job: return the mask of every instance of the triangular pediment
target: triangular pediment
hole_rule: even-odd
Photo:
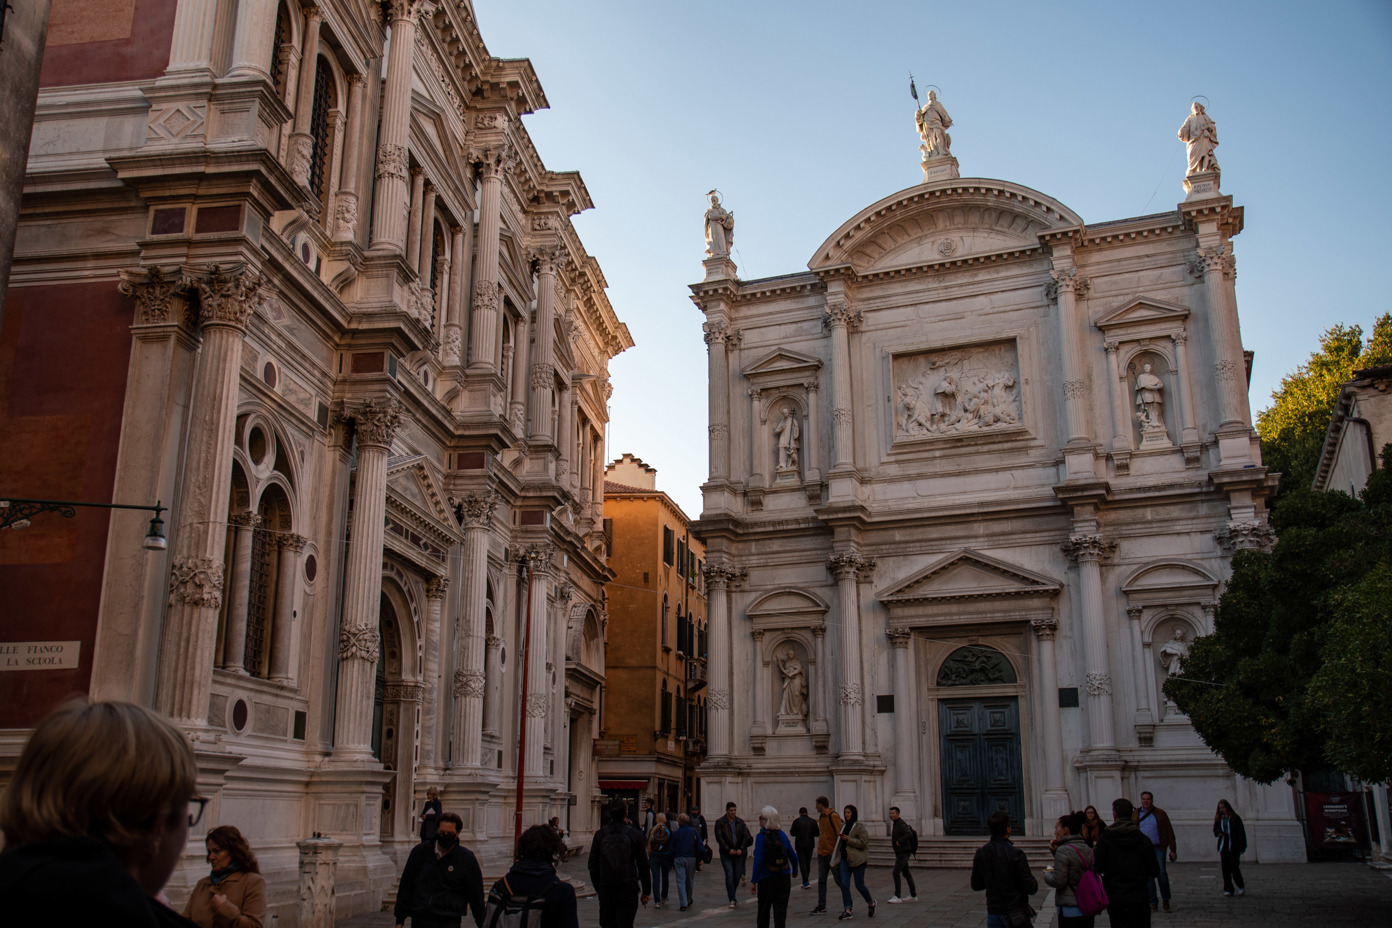
[[[903,603],[928,600],[1010,597],[1023,595],[1056,594],[1062,587],[1058,581],[968,549],[962,549],[917,572],[877,596],[884,603]]]
[[[451,527],[456,524],[438,483],[426,464],[424,455],[410,455],[389,460],[387,478],[388,493],[411,506],[420,513]]]
[[[784,348],[780,348],[766,354],[751,365],[743,369],[742,373],[747,377],[755,377],[761,375],[773,375],[796,372],[809,372],[820,368],[823,363],[820,359]]]
[[[1129,325],[1162,322],[1181,322],[1191,314],[1187,307],[1148,297],[1139,297],[1106,314],[1097,321],[1097,327],[1104,330]]]

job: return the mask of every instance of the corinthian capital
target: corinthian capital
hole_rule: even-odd
[[[1067,293],[1077,297],[1085,296],[1090,287],[1090,279],[1084,276],[1079,275],[1077,268],[1065,268],[1050,271],[1051,282],[1046,285],[1046,292],[1049,300],[1057,300],[1060,293]]]
[[[355,424],[357,439],[360,446],[389,447],[396,433],[404,422],[404,417],[401,404],[392,398],[387,400],[367,399],[351,414]]]
[[[557,244],[539,247],[530,250],[528,256],[529,260],[534,263],[538,274],[554,274],[563,268],[568,259],[568,252],[564,244]]]
[[[145,271],[122,271],[118,289],[120,293],[135,300],[137,308],[136,323],[142,325],[152,325],[176,322],[176,304],[187,291],[188,282],[179,271],[168,277],[159,267],[152,267]]]
[[[847,579],[855,579],[862,576],[868,576],[875,568],[878,561],[874,558],[865,558],[856,551],[849,551],[830,555],[827,560],[827,567],[838,580]]]
[[[1211,274],[1217,273],[1228,279],[1235,278],[1235,259],[1233,255],[1231,242],[1226,242],[1220,245],[1201,248],[1189,265],[1190,274],[1202,280]]]
[[[824,326],[828,328],[845,327],[849,330],[857,329],[863,322],[863,311],[852,309],[845,300],[832,299],[828,301],[824,310],[823,321]]]
[[[428,600],[440,600],[444,598],[450,585],[450,580],[446,577],[433,577],[426,582],[426,596]]]
[[[512,172],[517,160],[511,147],[506,142],[485,148],[471,150],[468,155],[468,159],[478,166],[480,177],[485,179],[496,178],[501,178]]]
[[[738,343],[741,337],[740,332],[722,321],[703,323],[704,340],[709,347],[718,344],[732,347]]]
[[[385,0],[383,10],[389,22],[393,23],[405,21],[414,21],[422,10],[429,4],[429,0]]]
[[[460,526],[468,528],[482,528],[491,524],[498,498],[496,493],[489,491],[484,493],[467,493],[463,499],[456,502],[455,514]]]
[[[548,572],[555,552],[554,546],[547,544],[530,545],[526,550],[517,552],[516,559],[526,570],[544,575]]]
[[[197,283],[200,300],[199,321],[205,326],[226,326],[244,329],[251,313],[262,282],[260,273],[241,265],[226,273],[220,265],[214,265],[209,268],[208,276]]]
[[[1116,549],[1116,543],[1106,539],[1100,533],[1072,535],[1069,540],[1061,545],[1061,549],[1072,559],[1076,561],[1097,561],[1109,556]]]
[[[713,590],[733,588],[747,578],[747,569],[734,567],[733,565],[721,563],[707,563],[703,570],[709,588]]]

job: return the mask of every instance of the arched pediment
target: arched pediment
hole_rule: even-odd
[[[827,604],[812,594],[800,590],[784,589],[766,594],[758,599],[748,608],[747,613],[750,618],[766,616],[783,616],[793,614],[816,615],[825,615],[829,608]]]
[[[1215,595],[1220,581],[1198,566],[1181,561],[1162,561],[1144,565],[1123,582],[1121,588],[1130,600],[1176,599],[1182,594],[1209,599]]]
[[[1038,236],[1042,231],[1083,224],[1080,217],[1058,201],[1025,187],[1002,181],[983,179],[959,179],[912,187],[878,201],[847,221],[821,245],[808,265],[813,270],[850,264],[857,273],[938,263],[1039,248]]]

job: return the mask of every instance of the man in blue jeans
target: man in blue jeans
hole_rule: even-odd
[[[726,814],[719,819],[715,826],[715,834],[725,875],[725,882],[730,909],[737,907],[737,892],[744,878],[745,871],[746,849],[753,844],[753,839],[745,822],[737,816],[737,807],[735,802],[728,802],[726,806]]]
[[[1164,810],[1154,805],[1152,792],[1141,792],[1141,808],[1135,811],[1135,821],[1141,831],[1150,841],[1154,849],[1159,870],[1158,876],[1148,881],[1149,906],[1152,912],[1162,909],[1165,913],[1171,911],[1171,891],[1166,868],[1166,851],[1170,862],[1177,861],[1176,837],[1168,817]]]

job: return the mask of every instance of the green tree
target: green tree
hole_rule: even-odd
[[[1389,626],[1392,580],[1392,450],[1390,446],[1359,500],[1340,492],[1317,492],[1304,487],[1287,491],[1270,519],[1279,539],[1270,552],[1239,550],[1233,560],[1233,574],[1218,605],[1214,634],[1196,639],[1180,673],[1167,680],[1164,690],[1190,718],[1200,737],[1238,773],[1267,784],[1289,771],[1328,760],[1345,771],[1379,781],[1392,774],[1386,760],[1392,750],[1392,655]]]
[[[1272,405],[1257,415],[1256,427],[1262,441],[1264,463],[1271,469],[1282,473],[1282,492],[1310,486],[1317,470],[1322,444],[1343,384],[1351,380],[1354,370],[1392,363],[1392,314],[1385,313],[1375,321],[1372,336],[1365,345],[1361,326],[1334,325],[1321,335],[1319,350],[1313,353],[1308,362],[1284,378],[1272,395]]]

